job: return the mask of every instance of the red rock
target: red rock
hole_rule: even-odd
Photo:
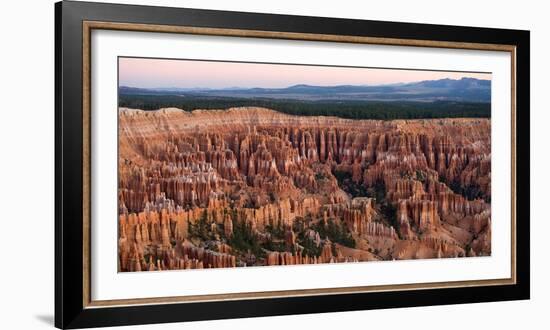
[[[233,221],[247,224],[255,235],[265,238],[266,227],[286,228],[285,242],[288,249],[299,247],[293,227],[297,219],[327,224],[329,219],[347,227],[363,252],[370,248],[373,252],[367,259],[385,258],[390,259],[490,255],[491,238],[490,223],[490,188],[491,160],[490,121],[486,119],[455,119],[383,121],[291,116],[261,108],[237,108],[224,111],[215,110],[186,112],[172,108],[149,112],[119,109],[119,270],[125,271],[233,267],[247,262],[226,243],[234,234]],[[265,259],[253,263],[272,265],[354,261],[358,258],[333,255],[330,241],[313,232],[313,241],[323,248],[320,257],[310,257],[299,252],[268,252]],[[383,186],[385,191],[384,201],[367,198],[352,198],[344,193],[333,175],[335,169],[350,173],[353,184],[372,189]],[[217,249],[191,237],[189,230],[204,220],[215,237]],[[469,200],[449,187],[475,190],[482,199]],[[395,220],[380,211],[382,201],[395,209]],[[455,228],[458,236],[447,229]]]

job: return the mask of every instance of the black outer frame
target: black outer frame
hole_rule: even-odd
[[[402,307],[530,299],[530,207],[530,141],[529,132],[530,110],[530,31],[434,25],[265,14],[129,5],[63,1],[55,4],[55,225],[55,326],[59,328],[74,328],[188,321],[345,311]],[[82,222],[83,198],[83,137],[82,24],[84,20],[255,30],[425,40],[516,45],[516,183],[516,219],[516,267],[516,285],[505,285],[326,295],[227,301],[163,304],[117,307],[83,308],[83,226]]]

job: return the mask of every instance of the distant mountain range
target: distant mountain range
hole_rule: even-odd
[[[421,102],[444,101],[477,102],[491,102],[491,81],[472,78],[463,78],[458,80],[450,79],[431,80],[409,83],[386,85],[353,85],[319,86],[300,84],[282,88],[244,88],[234,87],[222,89],[194,88],[140,88],[121,86],[118,91],[124,95],[167,95],[218,97],[230,97],[250,99],[285,99],[311,101],[325,100],[330,101],[417,101]]]

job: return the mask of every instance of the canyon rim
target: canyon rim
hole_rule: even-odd
[[[118,161],[118,271],[125,272],[357,262],[393,262],[414,259],[483,257],[491,254],[491,74],[432,71],[132,58],[119,58]]]

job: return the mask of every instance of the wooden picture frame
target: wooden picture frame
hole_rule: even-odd
[[[529,299],[530,281],[529,238],[530,219],[529,202],[529,182],[530,42],[528,31],[309,17],[188,9],[62,1],[55,5],[55,25],[56,107],[55,120],[56,170],[55,207],[56,211],[55,234],[56,275],[55,292],[55,326],[61,328],[72,328],[123,325],[330,312],[386,308]],[[150,33],[161,33],[346,43],[507,52],[511,57],[511,102],[512,120],[510,124],[512,154],[510,179],[512,190],[511,209],[510,278],[439,282],[418,284],[385,285],[200,295],[94,301],[91,296],[92,277],[91,260],[91,151],[94,147],[91,142],[92,81],[91,74],[92,34],[93,30],[136,31]]]

